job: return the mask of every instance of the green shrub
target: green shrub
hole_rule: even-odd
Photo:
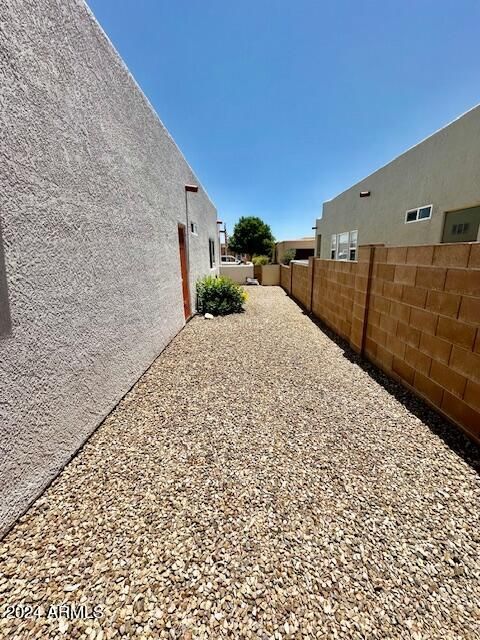
[[[265,265],[270,263],[270,259],[268,256],[264,255],[257,255],[252,258],[252,263],[256,266]]]
[[[289,249],[285,251],[281,260],[282,264],[287,265],[289,265],[292,260],[295,259],[296,251],[295,249]]]
[[[197,308],[200,313],[210,313],[213,315],[226,315],[232,313],[237,313],[243,311],[242,306],[246,299],[247,295],[240,285],[237,284],[227,277],[221,276],[217,278],[212,276],[207,276],[197,281],[196,289],[197,295]]]

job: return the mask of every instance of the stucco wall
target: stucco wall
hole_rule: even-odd
[[[323,204],[323,217],[316,222],[317,233],[322,235],[321,257],[330,258],[331,234],[358,229],[358,244],[383,243],[388,245],[409,244],[425,244],[441,242],[445,212],[480,205],[480,105],[417,145],[332,200]],[[433,203],[432,219],[405,224],[406,210]],[[371,197],[359,198],[359,192],[370,189]]]
[[[0,216],[12,327],[9,336],[0,339],[0,532],[5,530],[60,469],[184,324],[177,230],[177,223],[185,223],[185,184],[199,182],[91,14],[81,0],[0,0],[1,83],[0,102]],[[189,194],[190,220],[198,223],[199,235],[190,237],[191,291],[193,308],[195,279],[210,271],[208,237],[217,238],[215,208],[201,187],[197,194]]]
[[[253,265],[232,265],[222,264],[220,267],[220,274],[229,278],[235,282],[239,284],[245,284],[247,278],[254,278],[254,269]]]
[[[310,249],[314,250],[315,246],[315,237],[305,238],[294,240],[288,240],[277,242],[275,245],[275,261],[281,264],[285,252],[291,249]]]
[[[260,266],[261,272],[260,281],[261,285],[266,286],[278,286],[280,283],[280,265],[276,264],[268,264]]]

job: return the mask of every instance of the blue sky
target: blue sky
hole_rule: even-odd
[[[277,239],[309,235],[323,203],[465,111],[480,102],[480,3],[476,0],[329,0],[231,0],[89,0],[88,4],[181,149],[217,207],[219,218],[226,221],[230,232],[239,215],[258,215],[270,224]]]

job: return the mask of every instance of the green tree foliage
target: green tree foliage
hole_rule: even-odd
[[[294,249],[287,249],[284,253],[282,258],[281,260],[282,264],[287,265],[289,265],[292,260],[294,260],[296,254],[296,250]]]
[[[257,256],[253,256],[252,261],[255,266],[266,265],[270,263],[270,259],[269,256],[265,255],[255,255]]]
[[[232,236],[228,240],[229,249],[235,253],[252,255],[271,255],[274,241],[275,240],[271,231],[270,227],[259,218],[251,215],[246,217],[241,217],[235,226]]]

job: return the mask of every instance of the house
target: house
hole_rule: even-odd
[[[220,252],[215,208],[176,144],[82,0],[51,0],[39,3],[7,3],[2,14],[2,108],[0,112],[0,231],[0,428],[1,534],[47,485],[183,326],[195,308],[195,281],[205,274],[218,274]]]
[[[275,243],[273,262],[281,263],[286,252],[294,249],[295,253],[294,259],[300,260],[304,260],[311,256],[313,256],[315,251],[315,236],[305,237],[297,239],[286,240]]]
[[[316,221],[316,256],[341,260],[356,260],[358,244],[382,243],[386,245],[414,245],[448,242],[471,242],[479,239],[480,210],[480,105],[474,108],[331,200],[324,203],[322,217]]]

